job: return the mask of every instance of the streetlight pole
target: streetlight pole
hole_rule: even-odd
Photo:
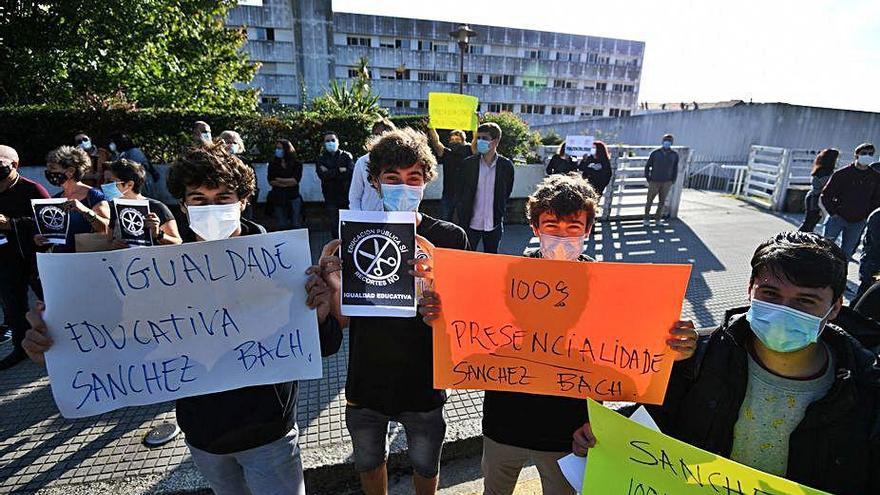
[[[456,30],[449,33],[452,38],[458,42],[460,54],[459,87],[459,93],[463,95],[464,77],[464,58],[470,39],[477,37],[477,33],[471,29],[467,24],[461,24]]]

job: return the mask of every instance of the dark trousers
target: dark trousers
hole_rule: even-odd
[[[440,215],[442,220],[454,222],[454,216],[457,209],[457,199],[453,197],[444,195],[441,199],[441,210]]]
[[[12,258],[0,258],[0,297],[3,301],[3,308],[5,313],[5,322],[12,328],[12,338],[15,349],[21,349],[21,343],[29,326],[26,319],[26,314],[29,308],[28,299],[28,286],[32,288],[39,299],[42,299],[42,292],[39,281],[34,270],[30,267],[30,263],[16,256]]]
[[[467,229],[467,233],[469,249],[475,252],[481,239],[483,243],[483,251],[486,253],[497,254],[500,246],[503,233],[503,225],[498,225],[495,229],[488,231],[477,230],[470,228]]]

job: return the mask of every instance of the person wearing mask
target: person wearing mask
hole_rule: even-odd
[[[349,152],[339,149],[339,140],[337,134],[332,131],[326,131],[323,137],[324,148],[318,159],[316,166],[316,172],[320,180],[332,237],[338,237],[338,231],[339,209],[348,209],[348,199],[354,164],[352,156]]]
[[[570,453],[571,433],[587,421],[587,407],[583,399],[486,390],[483,405],[483,448],[482,465],[485,495],[513,495],[521,469],[529,462],[534,463],[539,471],[543,493],[556,495],[575,494],[556,461]],[[577,174],[565,175],[557,174],[545,178],[528,199],[526,205],[526,215],[535,235],[540,239],[540,249],[526,249],[524,255],[531,258],[588,262],[595,261],[582,253],[585,240],[592,230],[597,212],[596,195],[591,186]],[[697,335],[692,322],[677,322],[671,331],[668,343],[677,360],[689,359],[696,347]],[[427,290],[420,302],[420,313],[428,326],[442,314],[441,298],[438,293]],[[521,428],[523,417],[533,423],[530,428]]]
[[[381,200],[376,190],[370,181],[368,171],[369,152],[356,159],[355,163],[348,195],[349,203],[349,209],[363,211],[383,211],[383,206]],[[372,136],[378,136],[385,132],[397,129],[392,122],[384,118],[375,121],[371,130]]]
[[[254,166],[246,157],[245,153],[246,149],[242,138],[239,133],[233,130],[224,130],[218,137],[221,143],[225,145],[230,153],[236,156],[256,173]],[[260,190],[257,183],[253,194],[249,197],[247,206],[242,213],[243,217],[253,221],[254,217],[254,210],[260,194]]]
[[[160,201],[143,196],[141,192],[145,182],[146,173],[143,166],[136,162],[124,158],[109,163],[105,170],[105,180],[101,187],[106,200],[110,203],[110,217],[108,235],[115,240],[116,246],[121,248],[128,247],[121,239],[113,202],[117,199],[148,200],[150,212],[145,221],[145,228],[149,230],[154,245],[180,244],[182,241],[178,230],[177,223],[168,207]]]
[[[95,145],[91,138],[84,132],[80,131],[75,134],[73,142],[75,146],[80,148],[86,152],[90,160],[90,166],[84,173],[82,181],[88,185],[97,187],[101,182],[103,175],[103,164],[111,159],[111,152]]]
[[[158,191],[156,185],[160,181],[160,176],[159,172],[156,168],[149,160],[141,149],[135,145],[130,136],[124,133],[116,132],[110,135],[109,140],[108,148],[112,155],[111,160],[115,161],[121,159],[126,159],[138,163],[143,166],[146,173],[146,180],[144,184],[142,192],[148,196],[155,196]]]
[[[578,169],[576,160],[571,156],[566,153],[566,143],[562,142],[557,151],[551,158],[546,168],[546,175],[561,174],[567,174]]]
[[[649,224],[651,206],[655,198],[659,197],[657,209],[654,218],[657,222],[661,222],[663,218],[663,212],[668,197],[674,185],[678,175],[679,155],[672,148],[674,138],[671,134],[667,134],[662,137],[661,147],[652,151],[645,165],[645,177],[648,182],[648,191],[644,221],[645,225]]]
[[[467,141],[465,132],[461,130],[454,130],[449,133],[448,147],[443,147],[435,129],[430,128],[428,136],[435,152],[438,157],[438,161],[443,167],[443,189],[441,199],[441,219],[452,222],[457,212],[460,218],[458,206],[462,177],[462,166],[465,159],[474,154],[471,145]]]
[[[857,495],[880,492],[880,398],[878,357],[852,336],[849,330],[830,323],[840,313],[847,281],[847,257],[831,240],[806,232],[783,232],[760,244],[752,257],[749,287],[750,307],[729,310],[722,325],[709,336],[701,338],[692,358],[674,364],[663,405],[646,407],[662,432],[684,442],[764,472],[834,494]],[[572,449],[581,456],[600,439],[594,436],[588,423],[574,433]]]
[[[196,121],[193,126],[192,131],[192,146],[204,146],[212,143],[211,127],[206,121]]]
[[[833,173],[821,194],[820,199],[829,215],[824,225],[824,236],[836,242],[838,237],[842,236],[841,247],[850,261],[859,246],[869,213],[880,207],[880,175],[869,167],[874,161],[875,147],[869,143],[864,143],[855,148],[855,160],[852,164]]]
[[[612,170],[609,152],[604,142],[600,141],[594,141],[594,146],[589,155],[586,155],[582,158],[578,167],[584,179],[588,181],[600,198],[603,195],[605,190],[610,182],[612,177]]]
[[[359,473],[363,492],[372,495],[387,494],[388,425],[390,421],[402,423],[407,436],[408,452],[413,468],[413,482],[415,495],[429,495],[437,492],[440,458],[446,427],[443,414],[446,392],[433,387],[432,330],[418,317],[405,318],[379,317],[344,317],[340,309],[341,261],[335,254],[341,243],[335,239],[324,247],[319,265],[325,281],[334,291],[331,313],[341,326],[349,328],[349,360],[346,387],[346,423],[352,439],[354,464]],[[385,211],[417,211],[426,185],[436,176],[436,162],[425,135],[410,128],[383,133],[369,145],[369,175],[380,194]],[[463,230],[452,223],[432,218],[424,213],[416,213],[416,235],[437,247],[467,250],[467,237]]]
[[[186,438],[186,443],[195,465],[217,495],[264,494],[305,495],[296,419],[297,382],[282,382],[275,384],[254,386],[177,399],[176,404],[176,419]],[[240,216],[255,185],[255,177],[251,169],[220,145],[191,148],[177,158],[169,170],[168,187],[189,219],[192,229],[183,234],[184,243],[266,233],[263,227]],[[342,340],[341,330],[334,318],[329,318],[330,291],[318,274],[318,267],[310,267],[306,285],[308,306],[317,310],[322,356],[329,356],[338,350]],[[44,363],[44,353],[51,345],[43,317],[44,305],[40,302],[28,316],[31,326],[23,345],[30,358],[39,363]]]
[[[476,135],[476,154],[465,159],[462,166],[462,179],[459,202],[462,225],[467,226],[467,231],[470,249],[475,250],[482,239],[484,252],[497,254],[503,234],[503,225],[508,200],[512,192],[514,179],[514,170],[512,162],[507,158],[498,154],[496,150],[501,138],[502,132],[498,125],[490,122],[482,124],[478,127]]]
[[[811,188],[805,198],[805,218],[799,230],[805,232],[813,232],[815,228],[822,216],[822,212],[819,201],[822,191],[835,169],[839,153],[837,149],[832,148],[821,150],[817,155],[814,161],[811,173]]]
[[[31,199],[47,199],[49,195],[43,186],[22,176],[18,171],[19,165],[19,156],[15,149],[0,144],[0,300],[3,310],[5,323],[11,331],[12,351],[0,360],[0,370],[9,368],[27,358],[21,344],[28,326],[25,318],[28,308],[28,287],[32,289],[39,299],[43,297],[37,274],[34,246],[31,240],[35,231],[34,219],[31,204]]]
[[[296,150],[288,139],[277,140],[273,158],[268,167],[268,180],[272,188],[268,195],[267,201],[272,209],[276,230],[298,229],[304,227],[303,214],[303,200],[300,193],[300,183],[303,173],[303,165],[297,158]]]
[[[64,198],[68,200],[63,206],[69,213],[68,233],[65,244],[52,245],[52,252],[76,252],[75,235],[85,233],[106,233],[110,215],[109,206],[101,189],[90,187],[82,182],[82,178],[91,165],[88,154],[82,149],[62,145],[48,154],[46,158],[47,164],[45,176],[50,185],[63,189],[52,198]],[[43,235],[37,234],[33,237],[35,244],[40,247],[47,247],[50,243]]]

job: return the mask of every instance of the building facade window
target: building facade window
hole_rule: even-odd
[[[593,109],[592,111],[592,115],[595,116],[604,116],[604,109]]]
[[[521,106],[522,110],[521,113],[526,114],[533,114],[540,115],[545,114],[546,106],[544,105],[525,104]]]
[[[418,72],[418,81],[441,82],[446,82],[446,74],[441,72]]]
[[[607,56],[598,56],[597,63],[605,65],[609,64],[610,58]]]
[[[597,82],[596,85],[595,89],[599,91],[606,91],[607,89],[607,83],[603,82]]]
[[[598,62],[598,54],[596,53],[588,53],[586,58],[586,62],[592,64],[594,64]]]
[[[380,48],[396,48],[395,44],[395,40],[388,39],[384,39],[380,38],[379,45]]]
[[[406,70],[397,70],[395,71],[395,75],[397,80],[410,80],[411,78],[411,73],[409,69],[404,69]]]
[[[410,104],[409,100],[396,100],[395,103],[395,107],[398,108],[409,108]]]
[[[492,75],[489,80],[489,84],[496,85],[514,85],[514,77],[510,75]]]
[[[425,100],[419,100],[417,103],[417,108],[420,109],[427,109],[428,107],[428,102]]]
[[[529,79],[524,78],[522,82],[524,87],[539,88],[547,88],[547,80],[540,78],[527,78]]]
[[[549,56],[549,52],[544,50],[526,50],[525,57],[531,59],[545,60],[550,58]]]
[[[447,44],[443,43],[433,43],[431,47],[431,51],[437,52],[444,53],[449,51],[449,47]]]
[[[367,47],[371,46],[370,38],[364,37],[358,37],[348,36],[347,39],[347,45],[350,46],[367,46]]]
[[[434,45],[432,41],[417,40],[417,49],[420,51],[432,51]]]
[[[614,108],[613,108],[609,110],[609,116],[614,117],[619,117],[620,115],[620,109]]]
[[[575,115],[575,107],[571,106],[564,107],[563,114],[564,115],[569,115],[571,116]]]
[[[576,82],[567,80],[556,79],[554,81],[553,88],[568,89],[576,88],[577,84]]]
[[[395,39],[395,48],[400,48],[409,49],[411,46],[410,40],[406,39]]]
[[[468,45],[468,52],[469,54],[473,54],[480,55],[484,53],[484,47],[481,45]]]
[[[631,115],[631,110],[621,110],[620,112],[620,116],[623,117],[627,117]]]

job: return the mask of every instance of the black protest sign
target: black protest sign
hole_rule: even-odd
[[[341,307],[344,316],[375,316],[412,317],[416,315],[416,302],[415,279],[409,272],[411,268],[409,261],[414,259],[416,246],[415,233],[415,212],[375,212],[342,210],[340,214],[340,229],[342,272]]]
[[[53,198],[51,199],[32,199],[31,202],[33,211],[39,234],[45,237],[50,244],[66,244],[66,240],[69,227],[69,212],[63,207],[67,200],[63,198]]]
[[[146,222],[150,212],[148,200],[134,200],[119,198],[113,201],[116,217],[116,228],[122,241],[132,246],[152,246],[153,242],[152,237]]]

